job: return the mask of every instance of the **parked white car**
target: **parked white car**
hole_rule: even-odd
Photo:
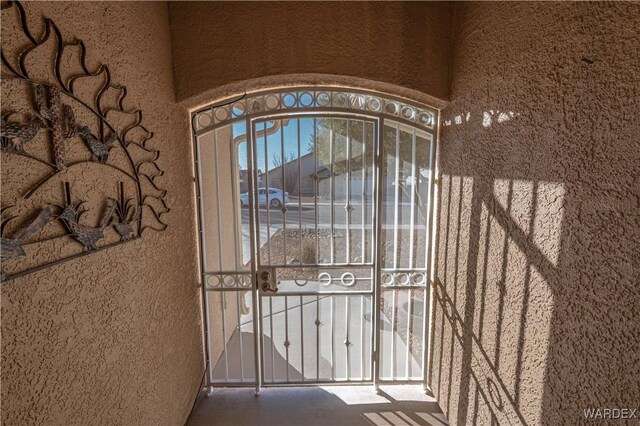
[[[274,188],[258,188],[258,206],[266,206],[267,204],[271,207],[280,207],[284,204],[289,203],[289,196],[288,192],[285,192],[280,189]],[[244,207],[249,205],[249,193],[248,192],[240,194],[240,198],[241,206]]]

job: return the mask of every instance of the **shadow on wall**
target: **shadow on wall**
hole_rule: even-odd
[[[527,404],[542,405],[543,375],[534,367],[543,365],[549,351],[545,343],[551,321],[554,297],[548,283],[557,281],[557,265],[564,196],[564,187],[559,183],[504,179],[486,180],[476,177],[443,175],[441,189],[441,254],[443,270],[453,270],[453,274],[444,274],[436,280],[434,290],[439,342],[432,371],[438,384],[438,395],[446,394],[449,401],[453,381],[461,381],[460,395],[473,394],[473,399],[460,399],[455,413],[448,404],[448,416],[456,416],[459,424],[483,424],[487,419],[479,418],[479,396],[493,409],[491,415],[500,424],[527,424],[519,408],[523,389]],[[445,335],[452,339],[445,343]],[[462,355],[455,352],[462,347]]]
[[[518,123],[515,130],[509,127],[522,118],[518,111],[479,109],[454,115],[444,122],[437,226],[439,235],[434,296],[430,374],[432,388],[451,424],[577,424],[586,421],[583,410],[593,408],[637,408],[640,393],[633,377],[638,355],[632,344],[639,328],[633,309],[633,236],[623,234],[632,229],[632,218],[620,213],[633,205],[622,204],[616,193],[603,197],[596,176],[604,170],[574,179],[582,171],[562,169],[536,161],[529,135],[529,123]],[[574,161],[576,170],[593,161]],[[467,137],[486,132],[476,139]]]

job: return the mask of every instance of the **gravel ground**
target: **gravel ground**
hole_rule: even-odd
[[[315,229],[287,229],[286,234],[279,228],[261,250],[261,261],[262,265],[301,264],[330,263],[332,246],[331,233],[330,229],[318,229],[317,234]],[[426,236],[414,231],[413,242],[409,231],[400,229],[397,233],[397,243],[393,244],[395,235],[394,230],[383,230],[382,235],[382,254],[381,259],[383,268],[423,268],[425,263]],[[349,233],[349,257],[347,257],[347,229],[334,229],[333,236],[333,262],[338,263],[361,263],[363,258],[362,247],[363,236],[361,231],[352,229]],[[372,239],[369,231],[364,234],[365,249],[364,257],[365,262],[371,262]],[[397,254],[394,259],[394,247]],[[286,257],[285,254],[285,238],[286,240]],[[409,249],[412,242],[413,250]]]

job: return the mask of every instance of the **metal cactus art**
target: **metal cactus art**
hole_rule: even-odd
[[[31,31],[25,7],[19,1],[2,2],[3,33],[1,53],[2,69],[2,109],[0,127],[2,163],[2,200],[0,210],[7,218],[2,220],[2,282],[78,257],[141,238],[145,230],[163,231],[168,226],[164,217],[170,210],[166,201],[166,191],[159,186],[163,172],[158,162],[161,152],[150,147],[148,142],[155,136],[143,124],[143,111],[126,107],[127,88],[112,83],[108,65],[99,65],[93,70],[86,63],[87,52],[84,43],[78,39],[67,40],[52,20],[44,18],[44,30],[39,35]],[[86,201],[72,203],[71,188],[76,198]],[[46,253],[47,258],[40,258],[40,253]],[[10,35],[4,30],[14,28]],[[37,211],[37,218],[29,221]]]
[[[114,227],[121,237],[123,241],[128,240],[132,237],[135,223],[140,220],[140,209],[135,204],[134,200],[130,199],[125,201],[123,185],[121,181],[119,189],[119,200],[112,200],[115,206],[114,219]]]
[[[38,85],[34,88],[35,103],[39,111],[41,117],[44,117],[49,123],[52,135],[52,141],[55,164],[58,170],[66,170],[65,147],[65,142],[76,135],[75,120],[74,112],[70,106],[62,103],[61,99],[60,90],[56,87],[51,87],[47,89],[46,86]]]

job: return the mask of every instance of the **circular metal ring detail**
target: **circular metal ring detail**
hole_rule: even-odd
[[[207,284],[209,287],[216,288],[220,286],[220,281],[218,276],[210,275],[207,278]]]
[[[287,108],[291,108],[296,106],[296,97],[293,93],[288,93],[283,96],[282,101],[283,105]]]
[[[415,115],[415,110],[412,108],[408,106],[404,106],[402,109],[402,116],[407,119],[413,119]]]
[[[416,272],[411,275],[411,281],[413,285],[424,285],[426,282],[426,273]]]
[[[411,104],[398,99],[388,98],[374,92],[362,91],[351,91],[339,88],[321,87],[314,89],[307,87],[290,87],[289,91],[277,92],[257,92],[244,99],[234,100],[232,104],[213,108],[210,107],[198,113],[193,123],[198,130],[215,126],[221,126],[231,120],[235,120],[252,115],[258,115],[285,108],[289,110],[315,108],[313,107],[359,110],[366,110],[390,116],[401,117],[406,120],[412,122],[418,127],[434,130],[437,120],[437,111],[430,109],[427,105],[421,106]]]
[[[243,101],[240,101],[233,104],[232,108],[232,112],[234,117],[238,117],[244,115],[245,111],[245,105]]]
[[[370,98],[367,103],[367,108],[372,111],[380,111],[381,105],[381,103],[379,99],[375,98]]]
[[[331,285],[331,283],[332,279],[330,274],[326,272],[323,272],[318,275],[318,279],[323,286],[327,286]]]
[[[239,286],[242,287],[250,287],[251,285],[251,281],[249,276],[245,275],[240,275],[239,278]]]
[[[199,125],[203,127],[206,127],[212,124],[212,117],[210,112],[204,112],[199,115],[198,120],[197,120]]]
[[[381,277],[382,285],[389,286],[393,285],[394,279],[393,275],[389,273],[382,273]]]
[[[218,122],[226,120],[229,118],[229,114],[227,109],[225,108],[227,107],[220,107],[216,109],[214,114],[216,119]]]
[[[306,279],[302,280],[294,279],[294,283],[298,286],[300,287],[304,287],[308,282],[308,280]]]
[[[410,281],[409,275],[407,273],[401,272],[402,273],[397,273],[395,277],[395,282],[399,285],[408,285]]]
[[[312,105],[313,103],[313,96],[308,92],[304,92],[300,95],[299,99],[300,105],[303,107],[308,107]]]
[[[237,277],[233,275],[228,275],[223,278],[223,283],[225,287],[234,287],[237,283]]]
[[[316,101],[319,106],[328,106],[330,103],[331,99],[329,94],[325,92],[319,92],[316,97]]]
[[[399,109],[399,105],[397,103],[393,102],[387,102],[385,106],[385,111],[390,114],[393,115],[397,115]]]
[[[334,106],[341,107],[345,107],[347,104],[347,98],[345,94],[343,93],[335,93],[333,97],[334,99]]]
[[[423,112],[419,114],[417,118],[419,123],[423,125],[428,126],[432,124],[433,119],[431,114],[424,112]]]
[[[354,285],[356,281],[355,276],[350,272],[345,272],[341,277],[341,281],[344,286],[350,287]]]
[[[278,108],[280,104],[280,100],[278,96],[276,95],[270,95],[266,97],[266,108],[269,109],[274,109]]]

